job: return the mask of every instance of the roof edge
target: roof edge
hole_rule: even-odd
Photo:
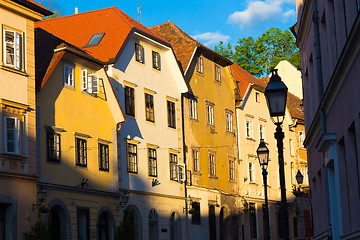
[[[40,4],[38,5],[34,3],[27,0],[11,0],[14,2],[26,7],[39,13],[44,15],[45,16],[49,16],[54,14],[53,12],[46,8],[40,5]]]

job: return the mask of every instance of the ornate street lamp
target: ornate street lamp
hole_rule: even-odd
[[[264,240],[268,240],[272,237],[270,237],[269,216],[268,206],[267,185],[267,171],[269,155],[269,151],[263,139],[260,139],[260,143],[258,148],[257,149],[257,153],[260,165],[262,169],[262,171],[264,186],[265,202],[263,218],[264,224]]]
[[[299,192],[301,187],[301,186],[303,182],[303,177],[304,177],[300,171],[299,169],[298,171],[295,177],[296,177],[297,182],[299,186]]]
[[[287,87],[281,80],[277,73],[277,69],[273,69],[271,78],[265,90],[265,95],[271,119],[276,126],[275,138],[277,141],[278,152],[279,172],[280,183],[281,193],[281,205],[280,214],[284,231],[284,240],[289,240],[289,228],[287,207],[286,192],[285,178],[284,169],[283,146],[284,133],[282,130],[281,125],[284,119],[285,111],[286,107],[287,91]]]
[[[43,205],[45,201],[47,194],[46,190],[45,190],[41,187],[40,187],[37,192],[36,197],[37,195],[37,202],[39,203],[34,204],[33,202],[32,207],[32,211],[34,212],[35,209]]]

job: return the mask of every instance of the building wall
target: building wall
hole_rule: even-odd
[[[14,239],[21,238],[23,232],[29,230],[31,224],[35,219],[35,214],[31,211],[32,203],[36,203],[36,158],[35,129],[36,122],[35,118],[36,114],[35,107],[35,70],[34,47],[34,21],[39,21],[43,16],[36,12],[26,8],[11,1],[0,1],[0,23],[2,31],[0,35],[0,41],[4,43],[4,34],[3,29],[12,30],[18,32],[22,37],[22,46],[26,46],[22,50],[21,58],[22,60],[22,66],[20,70],[5,66],[4,57],[5,53],[3,44],[1,45],[0,54],[0,82],[1,88],[0,92],[1,110],[0,116],[1,132],[5,133],[5,116],[15,117],[22,122],[23,126],[21,133],[21,152],[18,154],[5,154],[5,138],[4,134],[0,137],[1,153],[0,182],[2,189],[0,200],[1,204],[6,208],[6,218],[7,229],[5,235],[7,239]]]
[[[244,235],[246,239],[250,237],[250,229],[249,204],[254,203],[256,208],[257,230],[258,238],[263,238],[262,204],[264,204],[264,190],[262,170],[256,152],[260,142],[260,124],[265,127],[264,135],[264,139],[269,150],[268,181],[267,179],[271,233],[273,239],[279,237],[278,224],[278,216],[280,208],[279,204],[281,199],[279,176],[278,154],[276,141],[273,135],[275,131],[275,126],[272,122],[269,115],[264,92],[254,87],[250,87],[248,93],[244,96],[243,101],[237,111],[238,137],[240,157],[239,175],[242,179],[239,179],[240,195],[243,196],[242,205],[242,213],[241,224],[244,225]],[[294,235],[293,218],[295,215],[295,210],[293,205],[295,197],[292,193],[292,186],[291,175],[292,173],[291,164],[296,158],[290,154],[290,137],[294,133],[290,132],[289,125],[293,124],[292,118],[287,110],[284,121],[282,126],[285,137],[283,141],[284,145],[284,166],[285,176],[286,194],[288,206],[290,233],[290,237]],[[250,136],[247,136],[246,129],[246,121],[250,121]],[[252,169],[248,166],[252,163]]]
[[[298,11],[298,22],[299,28],[297,40],[301,55],[302,72],[304,85],[304,95],[305,125],[307,133],[306,146],[308,152],[310,187],[312,194],[315,238],[320,239],[326,237],[330,228],[333,238],[358,238],[359,221],[354,215],[354,210],[358,208],[359,199],[358,162],[358,115],[359,109],[352,103],[358,101],[356,91],[358,83],[357,79],[359,62],[358,55],[360,50],[357,46],[359,36],[359,2],[354,0],[341,2],[297,1]],[[318,15],[312,22],[313,6]],[[315,59],[321,60],[320,65],[315,65]],[[315,47],[320,46],[318,54],[316,54]],[[319,36],[319,42],[316,42],[315,36]]]
[[[209,205],[215,205],[216,225],[216,233],[218,237],[226,231],[227,237],[233,237],[234,232],[238,232],[238,227],[234,228],[231,221],[233,217],[238,218],[238,200],[236,196],[238,192],[239,170],[237,155],[235,104],[234,90],[235,88],[227,68],[220,65],[215,61],[203,55],[198,52],[194,57],[188,68],[185,76],[185,80],[189,88],[188,96],[184,101],[184,119],[185,125],[187,168],[191,173],[191,186],[188,186],[188,196],[200,203],[201,225],[192,224],[189,220],[189,231],[196,233],[196,238],[203,239],[209,239]],[[206,107],[207,103],[213,104],[214,112],[214,125],[207,124],[207,111]],[[190,99],[194,99],[197,103],[197,119],[190,118]],[[209,154],[215,155],[215,166],[216,176],[210,176],[210,165]],[[194,171],[194,161],[193,150],[199,151],[199,172]],[[226,131],[226,112],[232,113],[232,127],[231,131]],[[196,69],[196,58],[200,56],[203,60],[203,73],[198,73]],[[229,169],[229,160],[234,160],[234,180],[230,180]],[[221,81],[219,82],[215,80],[215,64],[220,67]],[[222,227],[221,226],[220,213],[222,209],[227,213]]]
[[[108,72],[121,106],[124,111],[127,121],[122,127],[119,138],[120,158],[120,169],[121,173],[120,182],[121,188],[130,190],[130,197],[129,202],[138,209],[142,220],[142,235],[144,240],[149,238],[149,215],[152,208],[157,212],[159,219],[159,239],[169,239],[170,229],[169,219],[173,211],[181,218],[181,239],[186,238],[185,215],[185,196],[183,182],[170,179],[170,153],[176,154],[178,163],[184,163],[183,156],[183,147],[181,101],[181,93],[187,90],[183,78],[171,49],[139,34],[134,34],[124,48],[120,57],[114,65],[109,66]],[[137,173],[128,172],[128,162],[127,143],[135,144],[137,148]],[[135,116],[126,115],[125,96],[124,89],[127,86],[134,89],[135,109]],[[154,100],[154,110],[155,122],[146,121],[145,93],[152,95]],[[148,147],[156,149],[157,165],[157,177],[149,176],[149,168]],[[175,103],[175,110],[176,124],[174,129],[168,126],[167,100]],[[144,48],[144,63],[135,61],[135,43],[139,43]],[[154,69],[152,63],[152,51],[160,53],[161,70]],[[158,182],[153,185],[154,180]]]
[[[278,73],[282,80],[288,88],[289,93],[290,92],[302,100],[303,96],[301,84],[301,71],[300,71],[294,66],[289,62],[286,60],[284,60],[279,62],[275,68],[276,69],[278,69]]]

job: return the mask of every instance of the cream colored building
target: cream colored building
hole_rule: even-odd
[[[273,239],[278,239],[282,237],[281,222],[279,215],[281,195],[280,190],[279,171],[277,147],[275,137],[274,139],[275,125],[271,121],[264,93],[266,87],[266,83],[259,80],[254,77],[235,64],[230,66],[237,83],[243,100],[237,106],[236,112],[237,122],[237,134],[239,146],[239,177],[240,175],[239,184],[242,206],[241,222],[242,226],[242,235],[243,239],[262,239],[264,235],[263,224],[264,185],[262,172],[256,152],[260,142],[263,138],[270,152],[269,159],[267,183],[268,185],[267,191],[268,191],[271,237]],[[292,163],[296,160],[295,155],[290,153],[290,140],[293,136],[292,126],[295,124],[288,110],[287,109],[282,127],[285,134],[284,143],[284,151],[286,194],[288,206],[290,233],[290,238],[295,237],[297,229],[293,226],[297,225],[297,219],[294,202],[295,198],[292,192]]]
[[[32,1],[20,1],[0,0],[0,25],[1,29],[0,38],[1,45],[0,52],[0,128],[0,141],[0,239],[14,240],[22,238],[22,234],[36,221],[36,216],[31,206],[36,203],[36,193],[37,167],[36,156],[37,150],[36,141],[35,72],[34,41],[34,22],[41,20],[44,16],[52,14],[51,11]]]

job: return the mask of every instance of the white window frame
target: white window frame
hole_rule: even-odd
[[[197,112],[197,101],[193,99],[189,99],[189,104],[190,114],[190,118],[195,119],[199,118],[198,117]]]
[[[87,69],[83,69],[81,72],[81,90],[91,94],[92,93],[99,93],[99,75],[97,74],[88,74],[88,70]]]
[[[214,125],[214,105],[210,104],[207,103],[206,106],[207,122],[207,124]]]
[[[215,81],[220,82],[221,82],[221,73],[220,66],[216,65],[214,65],[215,67],[214,66],[215,76]]]
[[[253,124],[251,120],[245,120],[245,134],[246,138],[253,139]],[[248,130],[249,128],[249,132]]]
[[[249,183],[254,183],[256,182],[255,167],[255,163],[251,161],[249,161],[248,164],[248,171]]]
[[[16,155],[20,155],[21,153],[21,137],[22,127],[21,125],[22,123],[20,119],[16,117],[5,116],[4,119],[4,128],[5,148],[5,153],[10,154]],[[8,137],[7,119],[14,119],[14,128],[12,129],[13,131],[13,140],[9,140]],[[9,141],[13,141],[14,143],[14,151],[9,151],[8,147],[8,143]]]
[[[209,157],[209,175],[212,176],[216,176],[216,163],[215,154],[211,152],[210,151],[208,155]]]
[[[259,127],[259,139],[262,139],[266,142],[266,126],[265,124],[261,124],[260,122]],[[261,135],[263,135],[263,139],[262,136]]]
[[[230,112],[226,112],[226,131],[231,132],[233,132],[233,114]]]
[[[170,180],[177,181],[178,181],[179,177],[178,159],[178,155],[170,152],[169,154],[169,158],[170,176]]]
[[[196,172],[200,172],[200,153],[198,149],[192,149],[193,166],[193,171]]]
[[[135,60],[140,63],[144,63],[144,49],[142,45],[138,43],[135,43]]]
[[[199,56],[198,58],[197,56],[197,60],[196,69],[198,73],[203,73],[203,58]]]
[[[5,66],[13,68],[18,70],[22,70],[23,56],[22,52],[23,50],[23,38],[22,34],[12,30],[4,29],[3,32],[3,57],[4,55],[3,61]],[[7,58],[8,54],[7,53],[7,47],[9,47],[13,49],[14,58],[13,63],[13,64],[7,62]],[[13,33],[14,37],[14,42],[7,42],[6,39],[6,32]]]
[[[63,80],[64,84],[70,86],[74,88],[75,86],[75,77],[74,73],[75,67],[72,65],[65,63],[63,65]]]
[[[184,182],[185,180],[185,175],[186,177],[185,170],[185,164],[183,163],[178,163],[177,166],[177,173],[178,181],[180,182]]]

